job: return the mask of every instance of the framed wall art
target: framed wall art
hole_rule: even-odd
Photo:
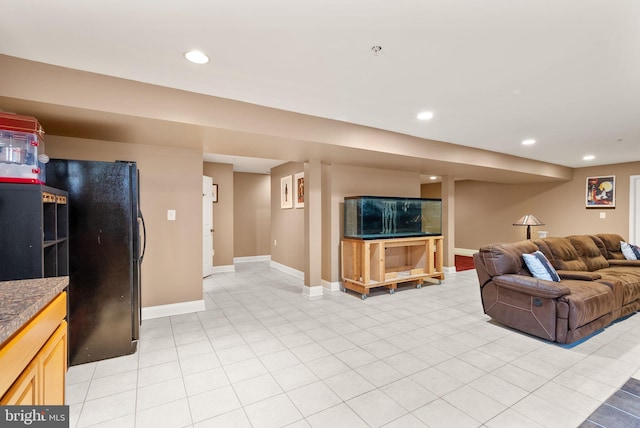
[[[289,175],[281,178],[281,209],[285,209],[292,208],[293,204],[294,192],[292,188],[292,177],[293,176]]]
[[[586,207],[611,208],[615,207],[615,175],[611,175],[607,176],[601,176],[587,177],[586,182]]]
[[[295,208],[304,208],[305,197],[304,184],[304,172],[295,174],[294,178],[295,192],[295,198],[294,200]]]

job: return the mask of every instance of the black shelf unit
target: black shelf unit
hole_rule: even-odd
[[[67,192],[40,184],[0,183],[0,280],[12,280],[64,276],[69,275],[68,215]]]

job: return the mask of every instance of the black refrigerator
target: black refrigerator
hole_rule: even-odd
[[[51,159],[46,166],[46,185],[68,191],[69,245],[69,365],[75,365],[135,353],[141,320],[141,265],[146,245],[146,233],[139,203],[139,189],[140,181],[136,163],[124,161],[109,162]]]

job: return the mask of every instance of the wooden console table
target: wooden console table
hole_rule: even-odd
[[[360,293],[364,301],[372,288],[379,287],[387,287],[392,295],[399,283],[415,281],[419,289],[426,279],[443,280],[443,236],[430,236],[425,237],[398,238],[369,240],[346,238],[341,241],[341,274],[345,293],[347,289]]]

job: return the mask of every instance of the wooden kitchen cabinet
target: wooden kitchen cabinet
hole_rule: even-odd
[[[426,279],[443,280],[443,236],[428,236],[422,237],[379,239],[370,240],[346,238],[341,241],[341,274],[344,288],[361,293],[362,299],[366,298],[371,288],[386,287],[393,294],[399,283],[415,282],[419,288]]]
[[[0,348],[0,365],[3,369],[0,375],[0,405],[64,405],[65,389],[65,377],[67,369],[67,323],[64,319],[66,315],[66,291],[59,295],[32,319]]]
[[[65,394],[65,377],[67,369],[67,324],[64,320],[56,331],[44,346],[40,354],[42,369],[41,377],[42,381],[41,385],[43,404],[64,404]]]
[[[0,405],[37,405],[40,403],[37,384],[38,380],[38,361],[33,360],[24,370],[20,376],[2,398],[0,401]]]

